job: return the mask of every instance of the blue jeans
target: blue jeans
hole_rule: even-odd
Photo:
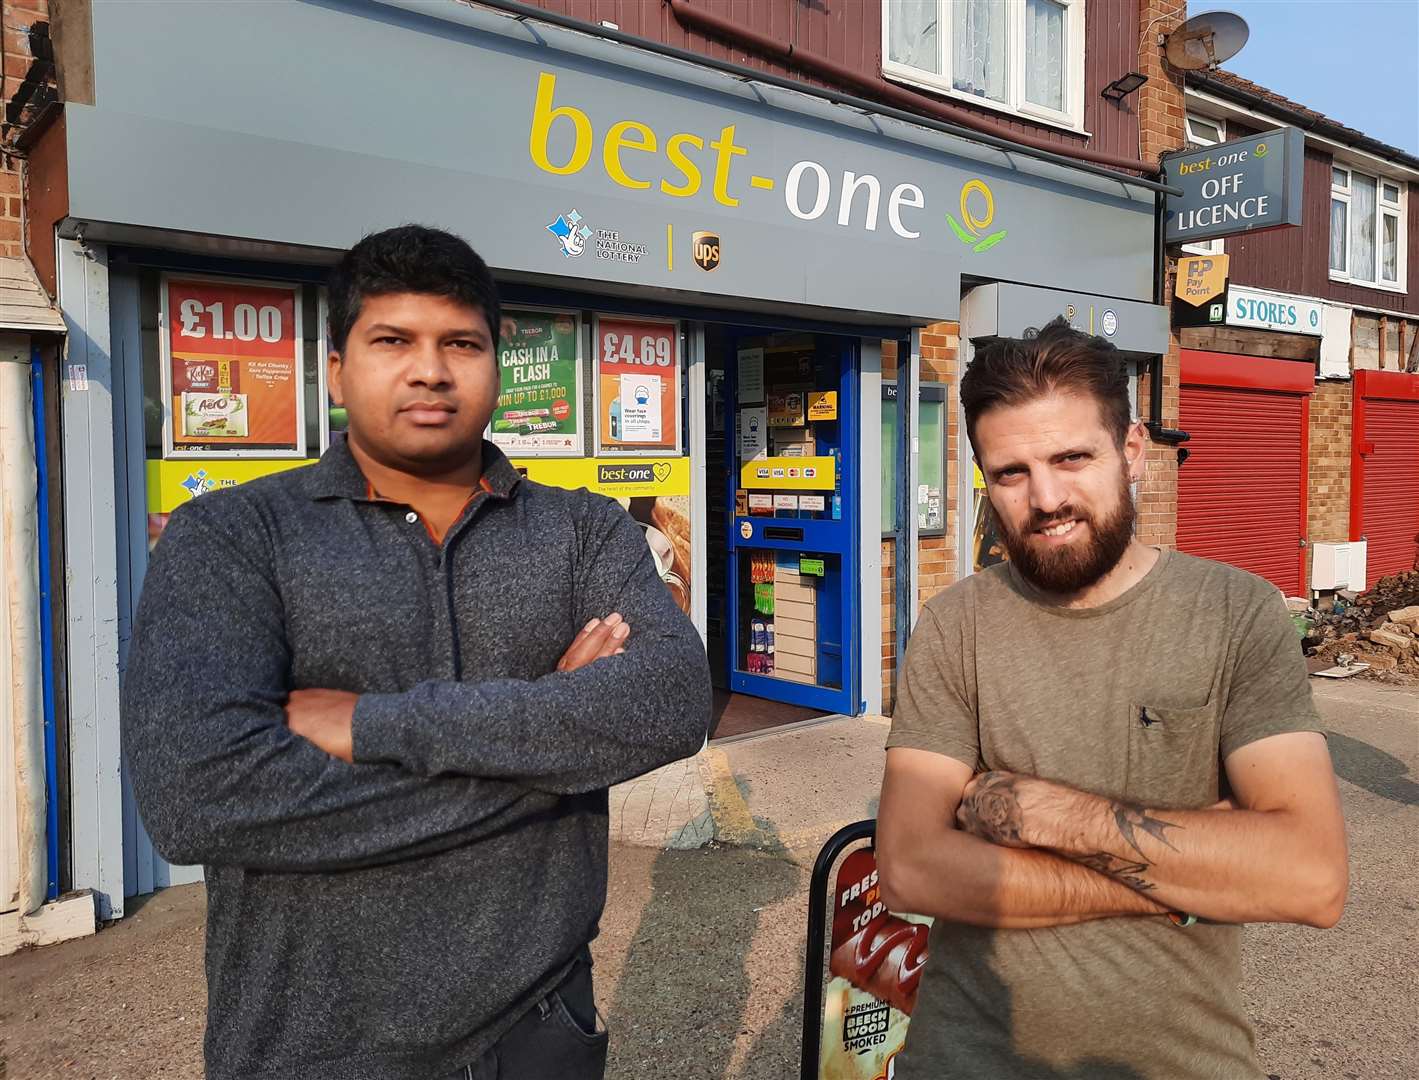
[[[608,1046],[608,1034],[595,1007],[590,959],[579,959],[563,981],[523,1016],[493,1047],[447,1080],[603,1080]]]

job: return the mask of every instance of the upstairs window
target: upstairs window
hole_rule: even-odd
[[[1189,115],[1186,120],[1187,149],[1197,149],[1225,142],[1225,121],[1208,117],[1193,116]],[[1190,254],[1209,255],[1219,255],[1224,253],[1224,243],[1222,238],[1182,245],[1182,250]]]
[[[1341,163],[1332,168],[1329,271],[1332,279],[1396,290],[1404,289],[1405,261],[1404,242],[1405,184],[1354,170]]]
[[[1051,124],[1082,131],[1084,35],[1084,0],[883,0],[883,73],[889,78]]]

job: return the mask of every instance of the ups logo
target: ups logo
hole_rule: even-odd
[[[705,231],[698,231],[693,234],[693,260],[702,270],[713,271],[720,264],[721,256],[721,241],[717,234]]]

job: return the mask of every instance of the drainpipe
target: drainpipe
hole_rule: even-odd
[[[18,901],[19,914],[26,915],[42,907],[47,893],[45,766],[41,678],[41,652],[39,607],[37,489],[31,390],[31,349],[28,335],[0,334],[0,560],[3,564],[4,613],[3,642],[0,669],[5,674],[2,705],[13,739],[19,849],[18,897],[0,897],[0,902]]]
[[[1144,425],[1153,441],[1165,445],[1181,447],[1191,437],[1188,431],[1167,428],[1163,421],[1163,397],[1164,355],[1158,355],[1149,360],[1150,388],[1149,419]],[[1169,303],[1166,293],[1167,261],[1165,238],[1166,205],[1162,195],[1158,193],[1155,198],[1154,259],[1154,303],[1164,305]],[[1179,448],[1178,463],[1180,467],[1189,454],[1188,450]]]
[[[44,363],[40,346],[32,342],[31,367],[35,450],[37,467],[37,513],[39,596],[39,624],[42,653],[42,691],[46,805],[47,871],[46,899],[53,901],[59,896],[60,844],[57,711],[55,695],[53,606],[49,492],[50,486],[48,426],[46,421]]]

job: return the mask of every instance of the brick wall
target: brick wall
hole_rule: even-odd
[[[35,61],[31,41],[31,28],[37,23],[42,24],[41,31],[47,41],[48,0],[5,0],[0,9],[3,14],[3,100],[6,110],[3,131],[3,148],[0,152],[0,257],[19,257],[23,254],[23,159],[14,149],[16,136],[34,117],[37,106],[53,95],[32,93],[25,85]],[[9,108],[18,94],[31,105],[27,108]],[[35,74],[50,82],[52,67]]]
[[[1344,542],[1349,536],[1353,385],[1349,380],[1329,380],[1318,383],[1310,401],[1308,504],[1308,543],[1312,547],[1319,542]]]
[[[946,465],[943,494],[945,525],[945,535],[919,538],[918,546],[918,604],[922,603],[957,580],[958,520],[958,378],[959,326],[954,323],[937,323],[922,331],[920,380],[947,384],[946,419]],[[896,655],[895,614],[895,542],[888,540],[882,543],[883,581],[882,689],[884,711],[890,713],[894,702]],[[896,342],[883,342],[882,368],[884,381],[894,381],[897,371]]]
[[[1185,142],[1183,74],[1168,68],[1157,45],[1158,35],[1170,32],[1186,19],[1186,0],[1139,0],[1141,36],[1138,70],[1149,78],[1135,96],[1140,114],[1140,158],[1154,162],[1165,152],[1182,148]],[[1148,450],[1144,474],[1139,486],[1139,537],[1146,543],[1171,547],[1176,539],[1177,498],[1177,448],[1155,443]],[[1140,380],[1139,401],[1141,418],[1160,420],[1165,427],[1178,428],[1179,405],[1179,348],[1176,332],[1172,332],[1163,364],[1163,389],[1162,416],[1149,416],[1151,385],[1147,376]],[[1171,297],[1177,252],[1171,252],[1164,297]]]

